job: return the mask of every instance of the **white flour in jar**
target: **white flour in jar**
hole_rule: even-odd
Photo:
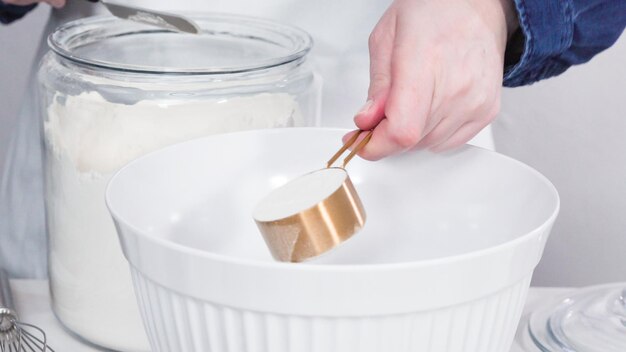
[[[224,99],[174,102],[141,101],[133,105],[110,103],[95,91],[74,96],[56,97],[48,108],[44,129],[47,146],[46,159],[46,210],[50,237],[49,272],[55,313],[68,328],[95,343],[110,348],[129,351],[149,351],[133,290],[128,264],[123,256],[111,218],[106,208],[104,199],[105,187],[113,173],[130,161],[142,155],[168,145],[197,137],[240,130],[304,125],[294,97],[283,93],[272,94],[268,93]]]

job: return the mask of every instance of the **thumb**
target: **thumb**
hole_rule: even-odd
[[[381,19],[369,37],[370,73],[370,83],[368,91],[368,98],[365,104],[356,115],[354,120],[357,127],[363,130],[367,130],[375,128],[385,116],[384,114],[387,97],[391,86],[391,61],[395,32],[395,24],[396,18],[394,11],[388,11]]]
[[[368,99],[364,105],[356,115],[354,121],[358,128],[362,130],[370,130],[377,126],[385,116],[384,112],[388,94],[390,89],[390,78],[386,77],[376,77],[371,79],[369,88]]]

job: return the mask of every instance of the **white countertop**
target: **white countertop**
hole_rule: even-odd
[[[102,352],[102,350],[87,345],[68,333],[55,318],[50,307],[50,299],[47,281],[39,280],[12,280],[11,283],[15,301],[16,309],[20,315],[21,320],[41,327],[47,334],[50,345],[58,352],[70,351],[75,352]],[[572,289],[562,288],[538,288],[532,287],[529,293],[522,320],[519,327],[515,342],[510,352],[536,352],[540,351],[527,339],[526,328],[526,315],[542,303],[555,298],[566,293]]]

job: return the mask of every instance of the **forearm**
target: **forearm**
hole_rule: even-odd
[[[573,65],[586,62],[594,56],[612,45],[623,31],[626,24],[626,3],[622,0],[514,0],[519,20],[519,29],[509,40],[504,80],[504,85],[509,87],[525,85],[560,74]]]

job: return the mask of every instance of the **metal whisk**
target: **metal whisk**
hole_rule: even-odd
[[[49,351],[54,352],[54,350],[47,345],[46,335],[43,330],[33,325],[25,323],[19,321],[17,314],[14,309],[13,301],[9,284],[8,276],[5,271],[0,269],[0,352],[36,352],[40,351],[45,352]]]

